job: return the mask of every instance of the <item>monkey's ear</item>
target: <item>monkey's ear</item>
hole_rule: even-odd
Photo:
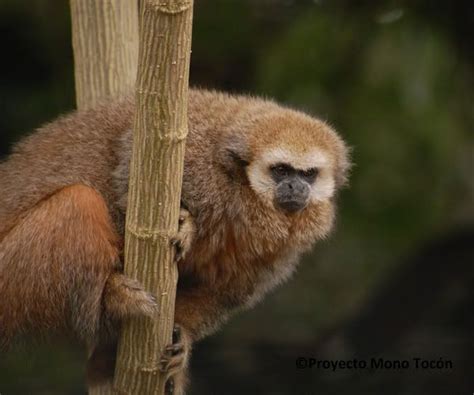
[[[350,173],[352,166],[351,157],[352,149],[344,144],[342,142],[340,149],[339,157],[338,157],[336,169],[335,178],[336,184],[338,188],[347,186]]]
[[[224,140],[218,149],[216,155],[216,159],[218,163],[227,175],[233,179],[237,179],[242,182],[247,178],[245,169],[249,164],[251,159],[250,156],[249,149],[242,136],[231,136],[224,139]]]

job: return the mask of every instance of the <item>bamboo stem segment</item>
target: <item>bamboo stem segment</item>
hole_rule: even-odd
[[[76,96],[77,108],[82,109],[95,106],[99,102],[107,98],[116,98],[133,90],[137,73],[138,51],[138,7],[136,1],[128,0],[70,0],[72,27],[72,40],[74,55]]]
[[[77,108],[82,109],[87,109],[108,98],[114,99],[133,90],[136,78],[138,58],[138,7],[136,2],[128,0],[70,0],[72,31],[72,40],[74,56],[76,96]],[[110,381],[102,385],[89,388],[89,395],[110,395],[114,393]]]
[[[160,369],[161,354],[167,345],[171,344],[171,336],[174,323],[174,308],[178,273],[170,240],[177,231],[180,203],[185,141],[187,133],[187,116],[188,88],[192,25],[193,0],[141,0],[141,12],[138,71],[136,89],[136,113],[134,123],[134,144],[131,164],[125,242],[125,274],[142,282],[145,288],[156,296],[159,310],[155,318],[137,318],[124,323],[118,349],[115,383],[115,387],[119,393],[132,394],[163,394],[166,380]]]

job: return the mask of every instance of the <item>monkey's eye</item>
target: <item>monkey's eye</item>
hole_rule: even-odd
[[[283,178],[289,176],[292,172],[292,167],[288,165],[284,164],[279,164],[272,166],[270,169],[272,173],[272,175],[278,178]]]
[[[318,169],[316,168],[311,168],[309,169],[300,171],[299,174],[304,178],[312,182],[313,181],[314,181],[318,173]]]

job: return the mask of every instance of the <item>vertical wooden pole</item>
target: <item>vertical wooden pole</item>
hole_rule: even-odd
[[[72,33],[72,41],[74,56],[76,95],[76,101],[78,109],[87,109],[108,98],[115,99],[122,95],[133,91],[135,85],[138,60],[138,6],[135,0],[70,0]],[[110,382],[103,385],[89,388],[89,395],[108,395],[114,393]]]
[[[133,90],[136,78],[138,57],[138,8],[136,0],[70,0],[72,27],[72,39],[74,54],[76,94],[77,108],[82,109],[92,107],[102,100],[109,98],[116,98]]]
[[[115,378],[115,387],[120,393],[133,394],[164,394],[165,379],[159,368],[162,351],[171,341],[174,318],[174,308],[177,278],[177,270],[170,242],[177,229],[179,213],[187,119],[188,88],[192,24],[193,0],[141,0],[141,14],[139,48],[139,62],[136,89],[136,112],[134,124],[134,144],[130,170],[129,199],[127,213],[125,245],[125,274],[138,280],[157,297],[159,311],[154,319],[138,318],[124,323],[118,350]]]

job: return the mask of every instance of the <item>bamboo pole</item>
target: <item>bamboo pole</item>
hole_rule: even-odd
[[[72,40],[74,55],[76,95],[77,108],[82,109],[90,107],[107,98],[116,98],[132,90],[135,84],[138,58],[138,10],[136,1],[132,0],[70,0],[72,28]]]
[[[136,1],[124,0],[70,0],[72,31],[72,40],[74,56],[76,96],[77,107],[82,110],[91,107],[108,98],[114,99],[133,90],[136,78],[138,58],[138,9]],[[89,388],[89,395],[108,395],[114,393],[110,382],[103,385]]]
[[[174,251],[169,243],[177,231],[181,190],[185,141],[187,133],[187,109],[193,1],[189,0],[141,0],[139,61],[136,90],[136,113],[134,123],[134,144],[131,164],[125,242],[125,274],[138,280],[157,297],[159,311],[154,319],[138,318],[124,323],[118,349],[115,383],[115,387],[120,393],[133,394],[164,394],[165,378],[160,371],[160,360],[163,349],[173,341],[171,337],[174,321],[174,308],[177,278],[177,267],[174,261]]]

